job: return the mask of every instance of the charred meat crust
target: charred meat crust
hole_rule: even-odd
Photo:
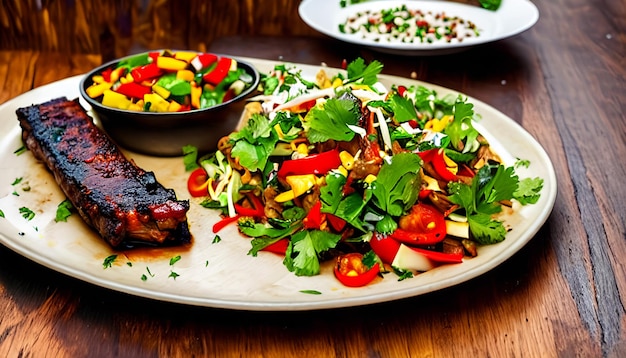
[[[114,248],[131,247],[139,244],[150,245],[168,245],[190,242],[190,236],[186,215],[189,208],[189,201],[177,200],[173,190],[164,188],[156,179],[154,173],[145,171],[126,158],[116,145],[97,127],[77,100],[68,100],[63,97],[45,103],[17,109],[16,113],[22,129],[22,137],[26,146],[38,160],[42,161],[53,174],[56,181],[85,221],[91,226]]]

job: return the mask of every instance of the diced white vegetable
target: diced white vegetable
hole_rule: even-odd
[[[447,234],[457,237],[462,238],[469,239],[469,226],[468,222],[460,222],[449,220],[445,220]]]
[[[381,134],[385,147],[385,149],[391,149],[392,147],[391,139],[388,127],[383,114],[380,108],[378,107],[373,109],[376,115],[379,124],[379,128],[381,132]],[[372,110],[371,106],[369,110]]]
[[[411,270],[423,272],[434,268],[435,266],[433,262],[422,254],[415,251],[402,243],[391,265],[400,269],[405,270]]]

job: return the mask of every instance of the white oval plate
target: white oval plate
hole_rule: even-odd
[[[274,311],[325,309],[370,304],[420,295],[464,282],[495,268],[525,245],[545,222],[553,207],[556,194],[556,181],[553,166],[547,154],[534,138],[514,121],[491,107],[475,99],[469,99],[484,119],[476,126],[488,139],[509,166],[518,158],[530,160],[530,168],[518,168],[519,177],[540,177],[545,180],[539,203],[522,208],[506,218],[506,224],[513,228],[502,243],[479,248],[479,255],[460,264],[443,266],[400,282],[393,273],[363,288],[346,288],[334,278],[331,267],[327,264],[320,275],[313,277],[297,277],[285,268],[280,257],[263,251],[256,257],[248,256],[249,240],[239,235],[234,224],[219,233],[221,241],[214,243],[215,236],[211,231],[212,225],[218,218],[215,212],[201,207],[199,199],[192,199],[188,217],[194,241],[188,249],[155,249],[147,256],[133,252],[121,253],[111,267],[103,268],[104,259],[114,253],[100,237],[87,227],[77,214],[70,216],[67,222],[54,222],[56,207],[65,197],[48,171],[28,152],[18,155],[14,153],[21,145],[21,131],[15,113],[16,108],[44,102],[61,95],[77,99],[80,75],[40,87],[0,105],[0,207],[5,217],[0,219],[0,243],[29,259],[57,271],[95,285],[130,294],[165,301],[193,305],[243,310]],[[154,171],[158,180],[166,186],[174,189],[180,199],[187,199],[186,178],[181,158],[157,158],[126,152],[144,169]],[[443,96],[454,91],[404,78],[382,75],[381,80],[384,84],[424,85],[434,89]],[[246,59],[266,74],[276,63],[272,61]],[[298,65],[309,79],[319,71],[318,66]],[[18,211],[23,206],[35,211],[35,217],[28,222]],[[181,260],[170,266],[170,257],[181,255]],[[12,185],[16,178],[23,178],[20,184]],[[316,290],[319,294],[304,293]]]
[[[457,52],[474,46],[499,40],[516,35],[530,28],[537,22],[539,15],[537,7],[531,2],[527,0],[503,0],[499,9],[495,11],[487,10],[479,7],[453,2],[437,0],[379,1],[369,1],[341,8],[338,0],[303,0],[299,7],[299,14],[303,21],[316,30],[331,37],[347,42],[365,46],[381,52],[404,55],[437,55]],[[466,39],[461,42],[451,43],[392,43],[378,42],[368,39],[364,39],[358,34],[347,34],[339,31],[339,25],[345,22],[347,18],[365,10],[378,11],[398,7],[405,4],[409,9],[428,11],[436,13],[444,12],[450,16],[456,16],[475,23],[481,32],[480,36]]]

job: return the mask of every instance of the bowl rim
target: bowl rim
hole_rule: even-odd
[[[79,91],[81,96],[95,109],[127,114],[132,115],[160,116],[167,117],[188,115],[218,110],[230,104],[241,100],[257,89],[260,82],[260,73],[252,64],[244,60],[241,60],[236,56],[220,53],[208,52],[204,52],[192,50],[156,49],[132,54],[112,60],[100,65],[83,75],[79,83]],[[248,74],[252,75],[253,79],[252,84],[238,95],[226,101],[210,107],[177,112],[154,112],[138,111],[122,109],[106,106],[95,99],[86,94],[86,88],[90,86],[88,82],[93,76],[118,63],[126,59],[154,52],[164,52],[162,51],[181,52],[210,53],[220,57],[228,57],[233,59],[243,66]]]

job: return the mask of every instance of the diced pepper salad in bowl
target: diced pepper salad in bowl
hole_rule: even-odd
[[[188,51],[179,51],[161,50],[128,57],[92,76],[91,83],[84,91],[91,99],[98,99],[104,106],[124,110],[151,112],[180,112],[208,108],[235,98],[253,83],[252,77],[239,67],[235,59],[210,53],[200,53]]]
[[[506,166],[472,124],[480,118],[471,103],[461,95],[441,97],[433,90],[420,86],[383,86],[377,77],[384,66],[376,60],[368,64],[357,58],[331,78],[323,69],[313,78],[304,78],[302,71],[287,64],[276,65],[273,71],[262,75],[259,88],[262,92],[246,108],[250,114],[244,127],[219,140],[217,152],[204,155],[191,146],[185,148],[184,164],[189,171],[188,188],[191,195],[200,198],[201,206],[221,211],[223,218],[212,227],[217,236],[226,225],[237,225],[239,232],[252,239],[248,255],[256,256],[261,250],[281,254],[285,268],[299,276],[318,275],[323,262],[333,260],[333,273],[344,286],[356,287],[372,284],[391,274],[402,280],[441,265],[458,264],[478,254],[478,247],[504,241],[508,229],[497,214],[537,202],[543,185],[541,177],[519,179],[514,166]]]

